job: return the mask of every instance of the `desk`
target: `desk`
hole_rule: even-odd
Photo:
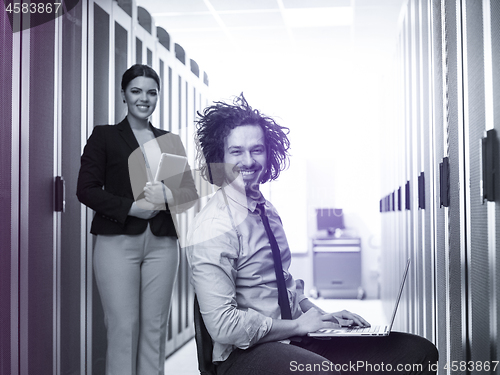
[[[317,295],[327,298],[356,298],[361,299],[365,296],[361,281],[361,238],[346,238],[324,237],[313,239],[313,276],[315,291]]]

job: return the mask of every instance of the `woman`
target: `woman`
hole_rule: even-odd
[[[149,118],[155,109],[160,91],[160,78],[150,66],[135,64],[122,75],[121,94],[128,108],[128,113],[124,120],[116,125],[95,126],[82,155],[76,195],[81,202],[95,211],[90,233],[97,235],[94,252],[94,271],[104,311],[107,330],[107,346],[106,375],[143,375],[164,374],[166,328],[173,287],[179,260],[176,232],[171,212],[179,212],[192,206],[198,197],[188,165],[185,169],[179,186],[169,186],[154,180],[161,153],[185,155],[183,146],[178,136],[151,126]]]

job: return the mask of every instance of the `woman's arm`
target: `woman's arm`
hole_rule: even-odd
[[[81,165],[78,178],[77,187],[77,196],[79,201],[103,216],[119,223],[124,224],[130,212],[140,215],[153,215],[152,211],[136,206],[133,199],[113,194],[103,189],[106,179],[106,174],[110,172],[106,171],[107,157],[106,126],[96,126],[88,140],[81,158]],[[128,176],[128,172],[126,169],[123,174]]]
[[[143,219],[147,220],[155,216],[159,212],[159,208],[144,199],[140,199],[142,200],[134,201],[128,213],[129,216],[134,216]]]

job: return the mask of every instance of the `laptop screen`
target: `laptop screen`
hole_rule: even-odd
[[[397,297],[389,327],[389,331],[391,331],[395,318],[397,310],[401,297],[404,287],[407,276],[409,269],[410,261],[410,257],[407,261],[405,269],[401,283],[399,291]]]

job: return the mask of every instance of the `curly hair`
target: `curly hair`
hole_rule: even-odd
[[[207,107],[202,113],[198,112],[197,129],[196,133],[197,157],[200,172],[204,179],[220,187],[225,179],[223,166],[224,156],[224,141],[234,128],[244,125],[259,125],[263,130],[267,155],[267,167],[259,182],[263,183],[277,179],[281,171],[285,170],[289,164],[289,153],[290,143],[287,135],[290,129],[279,125],[271,118],[251,108],[242,93],[233,100],[233,105],[222,102],[216,102],[211,106]]]

